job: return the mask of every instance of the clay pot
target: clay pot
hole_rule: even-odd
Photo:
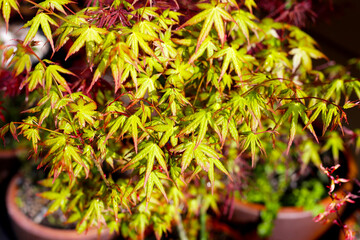
[[[306,211],[299,207],[282,207],[279,211],[276,219],[274,223],[274,228],[271,236],[267,239],[272,240],[289,240],[287,239],[296,240],[310,240],[319,238],[322,235],[331,227],[332,223],[325,224],[314,222],[312,212]],[[244,202],[234,198],[233,213],[230,222],[238,224],[256,225],[260,220],[260,213],[265,207],[264,205]],[[354,179],[357,175],[357,166],[353,157],[349,155],[346,156],[349,171],[347,175],[347,179]],[[353,188],[353,184],[349,182],[342,185],[336,192],[340,197],[343,192],[350,192]],[[320,204],[325,208],[331,201],[330,197],[321,200]],[[345,206],[341,206],[340,213],[344,212]]]
[[[111,239],[115,236],[111,234],[106,230],[104,230],[99,234],[97,228],[89,229],[86,233],[80,234],[75,230],[61,229],[57,229],[48,227],[38,224],[34,222],[21,211],[16,204],[15,199],[17,195],[18,187],[20,176],[16,175],[17,176],[13,177],[8,187],[6,197],[6,203],[8,214],[10,218],[14,233],[18,240],[84,240],[95,240],[100,239],[102,240]]]

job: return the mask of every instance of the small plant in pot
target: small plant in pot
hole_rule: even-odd
[[[340,216],[344,210],[344,205],[348,202],[352,203],[356,196],[352,195],[352,183],[347,181],[357,178],[357,167],[354,159],[344,147],[342,139],[338,133],[333,132],[328,136],[323,137],[324,144],[320,144],[308,140],[304,141],[295,141],[288,155],[283,155],[287,144],[280,144],[275,147],[270,143],[265,143],[264,147],[268,156],[264,158],[260,157],[255,168],[250,168],[246,160],[246,155],[234,156],[235,161],[231,165],[231,174],[236,181],[228,185],[228,193],[232,193],[225,203],[226,216],[234,223],[243,223],[245,235],[253,234],[257,230],[258,235],[272,239],[317,239],[332,225],[328,222],[337,223],[341,228]],[[328,177],[324,170],[333,166],[337,166]],[[337,144],[331,146],[333,153],[327,149],[332,144]],[[332,156],[339,154],[337,160]],[[344,150],[345,152],[339,151],[338,147]],[[304,138],[298,133],[298,137]],[[350,232],[346,231],[347,237]]]
[[[291,155],[295,146],[303,146],[310,141],[312,147],[322,140],[318,137],[339,126],[346,117],[344,109],[357,106],[357,102],[349,102],[349,96],[353,93],[360,95],[360,84],[345,72],[332,80],[322,71],[313,68],[312,59],[325,58],[312,38],[298,28],[286,23],[275,22],[271,19],[257,19],[253,13],[255,1],[205,1],[198,4],[169,1],[92,1],[73,3],[69,1],[44,1],[39,3],[26,0],[37,8],[37,13],[25,26],[30,28],[26,36],[18,41],[26,51],[16,50],[13,54],[25,63],[13,61],[9,68],[15,73],[22,72],[25,76],[21,86],[39,99],[27,112],[31,115],[19,122],[8,123],[0,129],[2,137],[8,130],[17,139],[19,134],[32,143],[33,159],[38,160],[38,167],[46,169],[49,180],[45,181],[52,189],[42,195],[52,201],[47,214],[61,208],[69,222],[74,222],[78,231],[82,232],[94,225],[99,228],[106,226],[125,237],[144,238],[145,230],[150,227],[159,239],[176,223],[181,236],[192,234],[206,236],[204,226],[208,207],[217,210],[217,202],[224,191],[224,177],[234,180],[229,173],[231,163],[238,156],[249,156],[252,167],[267,162],[271,149],[265,143],[271,142],[281,156]],[[32,52],[34,34],[42,30],[53,50],[53,56],[49,59],[38,58],[39,62],[33,66],[27,62]],[[189,223],[200,216],[199,233],[179,223]],[[323,134],[318,134],[312,125],[318,121],[323,124]],[[5,22],[9,22],[9,9],[2,5]],[[17,10],[16,0],[6,0],[13,9]],[[320,165],[312,155],[307,159]]]

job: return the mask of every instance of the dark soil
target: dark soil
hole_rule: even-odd
[[[17,198],[17,204],[22,212],[30,218],[36,223],[54,228],[67,229],[73,229],[75,228],[74,224],[66,224],[66,218],[60,209],[50,215],[46,215],[50,202],[51,201],[36,195],[45,191],[49,191],[49,189],[39,185],[35,181],[28,177],[23,177],[19,179],[19,188]]]

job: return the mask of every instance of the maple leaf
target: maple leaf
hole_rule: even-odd
[[[135,84],[137,89],[137,72],[141,72],[146,73],[141,67],[137,59],[134,54],[126,44],[122,42],[119,43],[114,46],[114,51],[116,54],[110,62],[110,66],[115,83],[115,92],[117,92],[122,84],[127,78],[130,74]]]
[[[73,3],[72,1],[68,0],[46,0],[40,3],[39,2],[39,6],[45,9],[51,9],[53,11],[55,9],[66,15],[66,13],[63,7],[63,5],[70,4],[68,3]]]
[[[157,79],[162,75],[160,74],[154,74],[151,76],[149,76],[145,74],[140,74],[140,75],[137,79],[140,86],[137,90],[135,94],[135,98],[143,98],[147,92],[149,96],[154,95],[156,95],[156,89],[161,89],[161,85]]]
[[[110,129],[106,137],[105,141],[107,141],[122,125],[123,127],[124,121],[125,123],[126,117],[123,115],[120,116],[115,119],[110,124],[109,122],[108,127],[110,127]]]
[[[228,68],[229,68],[230,64],[231,62],[231,64],[239,78],[242,79],[242,69],[246,63],[247,65],[248,63],[248,69],[251,69],[251,65],[255,63],[255,58],[250,55],[246,55],[246,49],[243,48],[239,50],[237,50],[235,46],[229,47],[231,46],[227,46],[214,54],[211,58],[219,58],[223,57],[224,59],[222,63],[221,72],[220,76],[218,81],[220,81]]]
[[[145,20],[139,22],[139,30],[140,32],[151,36],[155,38],[158,38],[159,34],[160,30],[161,32],[161,27],[158,25],[156,23]]]
[[[201,56],[202,56],[206,49],[207,53],[207,58],[210,58],[214,53],[214,52],[218,50],[218,48],[215,43],[214,45],[214,40],[209,36],[208,35],[200,46],[198,50],[191,56],[188,62],[189,62],[190,65],[192,63]]]
[[[164,33],[160,32],[159,34],[160,38],[161,41],[157,41],[153,43],[156,47],[155,51],[157,52],[161,52],[164,58],[167,59],[171,58],[175,58],[178,53],[176,49],[176,45],[173,41],[172,43],[171,36],[172,32],[170,28]]]
[[[336,164],[339,160],[339,153],[343,151],[344,151],[345,147],[344,148],[344,143],[343,139],[338,132],[334,131],[330,131],[326,136],[326,142],[324,146],[322,147],[321,151],[324,152],[331,150],[332,152],[332,156],[334,159]]]
[[[87,20],[88,16],[84,15],[82,10],[79,12],[75,14],[77,15],[69,15],[65,18],[69,21],[63,23],[60,27],[55,30],[54,35],[54,36],[58,36],[56,43],[56,51],[57,51],[63,46],[67,43],[70,38],[71,34],[74,30],[79,28],[79,26],[86,25],[88,24]]]
[[[288,60],[287,55],[286,53],[279,50],[273,49],[263,52],[266,57],[266,59],[263,65],[264,69],[269,72],[274,69],[275,71],[274,72],[278,70],[275,70],[283,67],[291,68],[291,64],[289,58]]]
[[[322,58],[327,58],[324,54],[312,47],[304,46],[299,46],[299,47],[291,49],[289,53],[294,56],[293,57],[293,72],[295,72],[298,67],[299,67],[301,63],[308,72],[312,69],[312,62],[311,58],[317,59]]]
[[[300,146],[303,147],[302,154],[301,159],[302,157],[302,163],[306,166],[308,166],[311,161],[315,166],[319,166],[322,164],[320,156],[320,145],[310,140],[307,140]]]
[[[139,46],[146,53],[156,58],[156,56],[154,52],[150,47],[148,43],[150,41],[154,41],[159,39],[155,37],[141,32],[139,24],[135,24],[131,29],[127,28],[123,28],[123,32],[126,36],[127,34],[126,43],[133,52],[136,58],[137,57],[139,56]]]
[[[234,11],[234,13],[232,15],[235,21],[235,23],[233,23],[231,29],[230,27],[230,32],[231,32],[235,30],[240,29],[240,30],[247,40],[248,43],[250,43],[250,39],[249,38],[250,34],[249,33],[249,29],[251,29],[256,35],[259,28],[256,24],[255,19],[256,21],[256,17],[253,14],[240,9],[236,11]]]
[[[256,9],[257,6],[254,0],[245,0],[245,1],[244,5],[248,8],[251,13],[252,13],[252,8],[255,7]]]
[[[290,132],[287,150],[287,154],[289,151],[295,136],[297,129],[297,125],[299,116],[300,116],[305,124],[306,124],[310,121],[309,120],[306,114],[306,108],[302,103],[296,102],[289,102],[280,107],[279,109],[286,109],[285,113],[283,114],[277,123],[275,127],[276,130],[283,122],[289,120],[287,119],[291,118],[290,123]],[[311,124],[308,124],[307,126],[317,141],[318,141],[317,137],[313,128]]]
[[[250,147],[251,157],[251,162],[252,167],[255,167],[255,160],[256,150],[259,149],[264,155],[265,153],[265,152],[264,148],[261,143],[261,141],[258,136],[258,135],[250,131],[251,132],[243,132],[243,134],[247,136],[245,138],[243,141],[242,145],[242,149],[241,153],[242,153],[247,149]]]
[[[24,40],[23,45],[25,46],[30,42],[31,42],[37,33],[40,26],[49,42],[54,52],[54,46],[50,25],[58,26],[58,25],[55,20],[54,20],[49,16],[43,12],[38,14],[24,25],[23,28],[30,26],[30,28]]]
[[[71,112],[75,113],[75,119],[78,119],[79,124],[81,127],[85,127],[85,123],[87,122],[88,124],[93,125],[95,122],[94,117],[96,116],[97,112],[95,111],[97,107],[96,103],[93,101],[88,102],[83,99],[84,98],[79,98],[77,102],[69,104],[70,110]]]
[[[193,76],[194,72],[194,68],[189,63],[182,61],[182,60],[179,55],[178,55],[175,61],[170,62],[171,69],[170,66],[165,72],[165,74],[169,76],[167,80],[167,84],[177,87],[181,89],[183,88],[185,81],[189,79]]]
[[[213,1],[210,3],[204,3],[198,4],[199,9],[205,9],[193,17],[183,24],[180,29],[185,27],[194,25],[200,22],[204,21],[203,26],[200,32],[197,43],[195,52],[197,52],[199,48],[203,42],[209,34],[214,24],[217,33],[222,45],[224,45],[226,38],[226,32],[224,24],[224,20],[226,21],[230,21],[234,22],[234,18],[233,20],[232,16],[223,8],[227,5],[224,3],[219,3],[215,5]]]
[[[57,83],[58,84],[65,88],[68,93],[71,94],[71,92],[70,88],[67,83],[67,82],[58,72],[63,73],[75,76],[75,74],[74,74],[68,70],[58,65],[53,64],[46,67],[45,74],[45,85],[47,90],[50,91],[50,89],[52,85],[53,80],[55,80]],[[39,68],[39,72],[37,72],[37,75],[43,74],[42,71],[43,71],[40,66]]]
[[[40,138],[39,129],[35,127],[31,127],[37,125],[37,121],[38,119],[34,116],[30,116],[23,120],[24,124],[19,125],[19,127],[17,128],[21,129],[20,135],[21,134],[25,137],[30,141],[32,142],[33,148],[36,154],[38,147],[38,143],[40,140]]]
[[[230,132],[231,137],[236,141],[234,142],[238,143],[239,141],[239,137],[235,122],[233,118],[231,118],[229,113],[222,112],[216,119],[215,125],[216,124],[217,126],[221,126],[221,132],[220,139],[221,145],[222,147],[225,143],[226,138],[227,140],[227,136]]]
[[[43,65],[40,63],[38,63],[35,67],[33,71],[32,70],[28,78],[26,79],[25,84],[27,84],[27,87],[30,92],[34,90],[39,84],[43,86],[45,84],[43,83],[44,77],[45,69]]]
[[[8,26],[10,17],[11,9],[13,9],[21,15],[20,11],[18,6],[19,6],[18,2],[15,0],[0,0],[0,7],[2,10],[2,14],[6,24],[6,31],[8,31]]]
[[[163,95],[159,101],[159,105],[165,102],[167,102],[169,105],[173,116],[176,116],[177,112],[177,110],[179,107],[183,107],[187,105],[191,105],[191,103],[185,98],[184,93],[182,93],[179,89],[175,88],[167,88],[163,90],[165,91]]]
[[[184,121],[192,121],[188,124],[187,124],[185,128],[183,128],[177,136],[178,137],[183,135],[187,135],[191,133],[195,133],[195,130],[198,128],[196,146],[197,146],[201,143],[205,136],[208,128],[209,123],[211,126],[218,134],[220,137],[220,131],[215,123],[213,118],[212,113],[205,110],[200,110],[200,111],[182,119]]]
[[[160,148],[161,147],[165,146],[165,145],[173,135],[178,128],[179,127],[175,126],[175,122],[171,119],[170,118],[166,118],[165,121],[165,123],[160,122],[160,124],[157,124],[153,126],[149,126],[148,128],[153,130],[157,132],[163,132],[163,134],[158,144]]]
[[[133,165],[146,157],[147,163],[144,181],[144,186],[145,186],[153,169],[155,163],[155,159],[156,159],[158,164],[160,165],[162,169],[166,174],[168,177],[169,175],[167,168],[167,165],[165,160],[163,151],[161,149],[157,144],[153,142],[146,143],[142,150],[125,165],[122,169],[122,171],[125,171],[129,166]]]
[[[137,154],[138,150],[138,127],[145,132],[146,132],[146,130],[141,122],[140,118],[139,117],[135,115],[131,115],[126,121],[121,133],[120,136],[122,136],[127,132],[128,132],[130,129],[133,140],[135,148],[135,151]]]
[[[71,33],[71,35],[76,37],[76,39],[73,44],[70,48],[65,58],[65,60],[75,53],[87,43],[92,43],[101,44],[103,41],[103,37],[102,39],[101,35],[105,35],[109,32],[105,29],[96,27],[97,26],[84,24],[83,26],[75,30]],[[89,49],[89,51],[93,51],[93,49]]]

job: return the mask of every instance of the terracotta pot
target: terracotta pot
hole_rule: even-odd
[[[316,239],[322,235],[331,227],[332,223],[325,224],[314,222],[312,213],[309,211],[305,211],[299,207],[282,207],[279,211],[276,219],[274,223],[274,228],[271,236],[267,239],[272,240],[309,240]],[[265,207],[264,205],[244,202],[237,199],[235,199],[233,204],[233,213],[230,221],[234,223],[245,224],[255,224],[260,222],[260,213]],[[354,179],[357,175],[357,166],[353,157],[349,155],[346,155],[349,171],[347,175],[347,179]],[[342,185],[336,192],[340,197],[343,192],[351,192],[353,185],[350,181]],[[320,204],[325,208],[331,201],[330,197],[321,200]],[[344,212],[345,206],[340,209],[340,213]]]
[[[108,233],[108,231],[104,230],[99,234],[97,228],[89,229],[86,233],[82,234],[77,233],[76,230],[69,230],[57,229],[48,227],[38,224],[34,222],[21,211],[16,204],[15,199],[17,195],[20,176],[16,175],[17,176],[13,177],[8,187],[6,197],[6,204],[8,213],[10,218],[14,233],[18,240],[84,240],[93,240],[102,239],[100,240],[112,239],[114,236]]]

